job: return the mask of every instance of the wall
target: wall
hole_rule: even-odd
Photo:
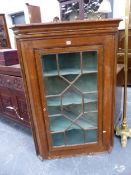
[[[42,0],[41,6],[39,7],[41,7],[42,21],[45,22],[51,22],[55,16],[61,17],[60,16],[60,11],[59,4],[57,0]]]
[[[20,11],[24,11],[25,15],[25,19],[27,24],[28,22],[28,16],[25,3],[28,3],[32,5],[36,5],[40,7],[41,13],[42,22],[51,22],[55,16],[60,16],[60,13],[59,4],[57,0],[19,0],[21,1],[15,0],[5,0],[1,3],[0,8],[0,13],[4,13],[6,18],[7,25],[10,38],[11,43],[11,47],[14,48],[16,47],[15,44],[13,31],[10,29],[12,26],[12,21],[10,15],[11,13],[15,13]]]
[[[0,6],[0,13],[5,13],[6,15],[6,19],[8,28],[10,28],[12,26],[12,22],[10,17],[9,14],[20,11],[24,11],[26,12],[25,5],[25,3],[30,3],[28,4],[36,5],[40,6],[41,12],[42,23],[43,22],[51,22],[55,16],[60,16],[60,13],[59,4],[57,0],[19,0],[21,1],[15,0],[3,0]],[[125,11],[124,12],[125,6],[125,0],[113,0],[113,18],[120,18],[124,19],[124,15]],[[11,29],[9,29],[9,32],[11,43],[12,48],[16,47],[15,46],[14,41],[14,37],[13,33]],[[121,22],[119,28],[124,28],[124,22]],[[27,12],[26,14],[25,12],[26,23],[28,23],[27,16]]]
[[[120,23],[119,28],[122,29],[123,29],[125,25],[124,21],[125,11],[125,0],[114,0],[113,3],[114,3],[113,6],[113,18],[120,18],[124,20]]]

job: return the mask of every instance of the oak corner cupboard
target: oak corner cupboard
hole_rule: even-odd
[[[49,159],[59,157],[71,156],[81,154],[88,154],[92,153],[110,151],[113,145],[114,119],[115,92],[116,74],[116,62],[117,30],[120,19],[115,19],[113,20],[83,21],[41,24],[37,24],[18,26],[13,27],[14,33],[15,34],[22,72],[30,116],[31,118],[31,123],[37,155],[43,159]]]

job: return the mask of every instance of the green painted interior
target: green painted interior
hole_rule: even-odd
[[[52,138],[52,146],[63,146],[83,144],[87,144],[93,142],[97,142],[98,138],[98,102],[98,86],[97,88],[98,71],[97,64],[98,66],[97,51],[86,51],[84,52],[68,53],[54,54],[44,55],[42,56],[43,78],[46,96],[48,109],[48,115],[50,123],[50,131]]]

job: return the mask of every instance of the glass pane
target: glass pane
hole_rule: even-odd
[[[97,107],[98,109],[97,104],[97,100],[96,102],[92,102],[86,103],[84,105],[84,111],[86,112],[93,111],[97,111]]]
[[[44,76],[52,76],[50,75],[54,76],[57,75],[58,72],[57,71],[56,56],[57,55],[51,54],[53,55],[48,55],[44,56],[44,59],[42,59],[42,64],[43,68]]]
[[[70,3],[63,5],[62,4],[61,10],[62,16],[62,20],[72,21],[73,20],[78,20],[79,18],[79,3],[77,2],[72,2],[74,3]]]
[[[50,128],[51,132],[55,132],[64,131],[71,123],[71,121],[67,119],[63,116],[54,116],[56,117],[52,117],[48,118],[50,119]]]
[[[63,93],[62,98],[62,105],[65,106],[63,105],[77,104],[81,104],[82,102],[82,97],[80,92],[78,91],[76,90],[78,89],[72,88],[72,86],[70,87]]]
[[[64,105],[62,109],[63,114],[69,118],[73,120],[75,120],[82,112],[82,104],[70,104],[68,105]]]
[[[91,93],[84,93],[84,103],[90,102],[97,101],[98,96],[97,98],[97,92],[93,92]]]
[[[82,128],[86,130],[87,129],[92,128],[96,128],[97,126],[97,114],[98,116],[97,112],[89,112],[84,114],[77,120],[77,124]]]
[[[65,146],[72,145],[87,144],[91,142],[97,142],[98,118],[98,98],[97,79],[98,75],[97,60],[97,51],[84,51],[86,52],[67,53],[44,55],[42,56],[43,78],[44,85],[46,98],[47,102],[49,122],[50,122],[50,129],[52,140],[52,146]]]
[[[64,146],[65,145],[64,140],[64,133],[53,133],[52,136],[52,142],[53,146]]]
[[[85,131],[81,130],[81,128],[77,127],[79,126],[73,125],[65,132],[66,137],[66,141],[67,145],[81,144],[84,143],[84,132]]]
[[[79,89],[81,90],[79,91],[86,92],[97,91],[97,73],[91,73],[89,74],[85,74],[81,75],[81,77],[73,84]]]
[[[97,142],[97,130],[87,130],[86,133],[86,143],[93,142]]]
[[[48,108],[48,114],[51,115],[57,114],[61,114],[61,106],[47,106]]]
[[[92,51],[90,52],[86,52],[82,53],[83,59],[83,71],[85,74],[88,70],[88,72],[96,71],[97,73],[97,52]]]
[[[58,96],[54,97],[51,97],[47,98],[47,103],[48,111],[49,115],[60,114],[61,114],[61,98]]]
[[[45,86],[46,94],[49,95],[57,95],[61,94],[63,90],[67,87],[68,87],[68,83],[61,78],[62,77],[57,76],[54,76],[50,77],[45,77],[44,82],[45,82]]]
[[[59,71],[61,76],[66,75],[71,75],[69,76],[74,75],[78,76],[76,75],[80,74],[80,53],[68,53],[64,54],[60,54],[58,55]]]

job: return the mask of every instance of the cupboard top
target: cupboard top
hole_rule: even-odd
[[[13,30],[16,37],[17,38],[25,38],[34,37],[47,36],[47,37],[51,36],[66,35],[67,33],[72,35],[76,33],[77,31],[77,35],[80,31],[80,34],[89,33],[98,33],[113,32],[113,33],[117,31],[118,29],[119,21],[120,23],[121,19],[106,19],[102,20],[89,20],[91,21],[84,20],[69,22],[71,21],[52,23],[43,23],[33,24],[19,25],[12,27]]]

